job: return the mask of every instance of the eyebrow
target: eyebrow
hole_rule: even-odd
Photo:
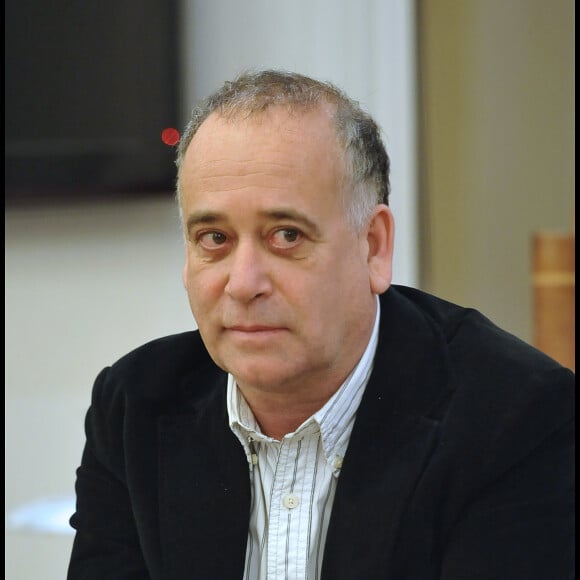
[[[201,224],[212,224],[226,219],[225,215],[220,213],[213,212],[207,211],[199,211],[191,214],[188,218],[186,223],[186,227],[187,231],[188,231],[195,226]]]
[[[321,232],[318,226],[308,217],[304,214],[292,208],[276,208],[259,212],[260,217],[272,219],[279,221],[289,220],[301,224],[312,232],[316,236],[320,236]],[[220,212],[206,211],[201,211],[193,212],[187,219],[186,226],[188,231],[198,225],[208,225],[229,220],[226,214]]]
[[[261,212],[260,215],[280,221],[289,220],[302,224],[305,228],[310,230],[315,236],[320,236],[321,232],[318,226],[308,217],[304,214],[292,208],[279,208]]]

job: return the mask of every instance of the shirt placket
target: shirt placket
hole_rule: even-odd
[[[302,448],[307,444],[301,437],[282,440],[279,456],[272,487],[268,540],[268,580],[292,580],[306,577],[307,554],[304,541],[301,541],[300,533],[304,534],[308,521],[308,498],[301,497],[302,492],[309,483],[303,480],[310,475],[310,470],[305,471],[300,464],[301,454],[306,450]]]

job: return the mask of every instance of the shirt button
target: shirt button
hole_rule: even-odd
[[[284,495],[282,501],[284,506],[289,509],[293,509],[297,507],[298,506],[300,502],[299,498],[295,495],[291,493],[289,493]]]

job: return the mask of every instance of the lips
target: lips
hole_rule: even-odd
[[[284,328],[280,327],[264,325],[234,325],[226,327],[226,330],[244,333],[252,333],[271,332],[275,331],[284,330]]]

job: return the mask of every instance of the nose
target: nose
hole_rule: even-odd
[[[230,260],[227,282],[225,288],[225,293],[235,300],[241,303],[247,303],[261,296],[269,295],[272,290],[272,286],[268,268],[268,260],[263,249],[251,241],[244,241],[240,240],[235,248],[229,256]]]

